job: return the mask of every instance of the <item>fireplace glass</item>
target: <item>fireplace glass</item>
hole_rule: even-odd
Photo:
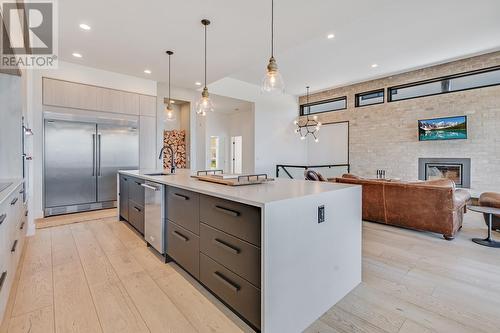
[[[432,163],[426,163],[425,172],[426,180],[445,179],[449,179],[454,181],[457,186],[462,186],[462,175],[463,165],[461,164]]]

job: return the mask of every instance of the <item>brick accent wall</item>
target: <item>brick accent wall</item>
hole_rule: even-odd
[[[317,114],[321,122],[350,121],[350,154],[351,172],[365,177],[375,177],[377,168],[387,170],[386,177],[413,180],[418,179],[418,157],[426,157],[471,158],[471,188],[478,192],[488,190],[500,192],[500,86],[489,87],[388,103],[386,94],[386,103],[355,108],[355,94],[359,93],[427,79],[500,65],[500,51],[483,55],[360,83],[315,93],[310,96],[310,102],[324,100],[347,95],[348,103],[347,110]],[[419,142],[417,120],[458,115],[468,115],[468,140],[460,140]],[[305,97],[301,96],[299,100],[300,104],[305,103]]]

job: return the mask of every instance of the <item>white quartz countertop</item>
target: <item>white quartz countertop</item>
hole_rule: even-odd
[[[255,206],[262,207],[269,203],[279,201],[308,196],[327,192],[336,191],[351,187],[356,187],[360,185],[341,184],[324,182],[317,182],[302,180],[277,179],[273,181],[261,184],[242,186],[230,186],[203,181],[190,177],[196,173],[188,169],[178,169],[175,174],[163,176],[147,176],[146,174],[159,172],[156,170],[121,170],[119,173],[139,178],[146,180],[214,196]]]
[[[0,204],[2,204],[13,192],[23,181],[23,179],[0,179],[0,183],[11,183],[10,185],[0,192]]]

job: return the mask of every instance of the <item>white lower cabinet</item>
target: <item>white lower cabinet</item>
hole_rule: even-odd
[[[23,184],[21,183],[15,189],[0,205],[0,297],[0,323],[4,318],[5,311],[14,280],[23,248],[27,229],[27,210],[26,206],[23,202]]]

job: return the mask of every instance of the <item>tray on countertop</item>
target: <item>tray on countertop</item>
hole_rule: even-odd
[[[226,178],[222,170],[208,170],[204,171],[198,171],[196,175],[190,177],[204,181],[216,183],[229,186],[240,186],[262,184],[270,181],[274,181],[274,179],[267,176],[267,174],[236,175],[231,175]]]

